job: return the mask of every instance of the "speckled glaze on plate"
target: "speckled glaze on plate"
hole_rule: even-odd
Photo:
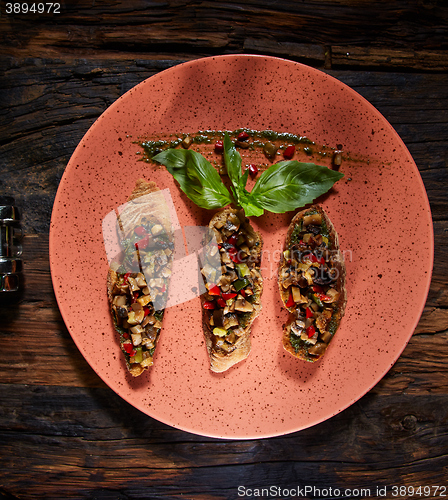
[[[393,365],[411,337],[423,309],[429,287],[433,258],[433,233],[429,204],[419,172],[403,142],[382,115],[360,95],[337,80],[313,68],[282,59],[261,56],[235,55],[201,59],[176,66],[146,80],[122,96],[96,121],[79,144],[64,173],[55,200],[50,233],[50,259],[53,284],[60,310],[71,336],[90,365],[117,394],[149,416],[177,428],[206,436],[246,439],[283,435],[317,424],[344,410],[371,389]],[[313,364],[302,362],[285,353],[282,346],[282,327],[287,315],[280,305],[276,279],[278,253],[293,214],[277,215],[268,214],[251,220],[264,237],[264,281],[263,309],[252,330],[252,351],[248,359],[221,375],[210,372],[201,326],[200,298],[167,309],[154,367],[135,380],[127,373],[109,313],[106,294],[107,261],[102,236],[102,221],[106,214],[125,201],[140,176],[171,190],[181,226],[206,225],[212,214],[198,209],[179,191],[169,174],[138,161],[136,137],[151,134],[227,129],[232,130],[243,127],[290,132],[307,136],[320,144],[341,145],[354,157],[369,158],[369,162],[347,161],[341,167],[346,176],[321,202],[337,229],[347,268],[348,305],[344,319],[323,360]]]

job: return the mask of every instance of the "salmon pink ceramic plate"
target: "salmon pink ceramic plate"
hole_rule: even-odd
[[[96,121],[79,144],[66,169],[55,200],[50,233],[50,258],[53,284],[60,310],[71,336],[89,364],[117,394],[144,413],[171,426],[205,436],[246,439],[275,436],[298,431],[328,419],[357,401],[387,373],[407,344],[423,311],[431,276],[433,253],[432,221],[427,197],[419,172],[403,142],[382,115],[360,95],[337,80],[313,68],[286,60],[260,56],[234,55],[195,60],[170,68],[144,81],[122,96]],[[200,300],[197,296],[167,309],[153,367],[137,379],[128,375],[109,313],[106,291],[108,264],[101,225],[107,214],[125,202],[138,178],[152,180],[170,193],[181,228],[207,225],[212,213],[196,208],[179,190],[169,173],[142,161],[138,138],[210,130],[235,130],[240,128],[286,132],[310,138],[315,143],[311,161],[319,163],[320,145],[343,148],[344,158],[340,169],[346,176],[320,201],[337,229],[347,268],[348,306],[340,327],[322,360],[311,365],[291,357],[282,347],[282,325],[287,318],[277,291],[277,263],[292,213],[281,215],[266,214],[252,218],[252,225],[263,234],[264,248],[262,267],[264,278],[263,308],[252,329],[252,350],[249,358],[222,374],[211,373],[201,327]]]

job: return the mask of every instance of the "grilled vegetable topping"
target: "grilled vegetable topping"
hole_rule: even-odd
[[[120,262],[111,264],[111,270],[116,275],[110,292],[112,300],[111,309],[116,330],[120,335],[120,344],[130,371],[133,376],[138,376],[148,367],[153,364],[153,355],[162,326],[162,321],[167,300],[174,245],[172,235],[166,232],[162,224],[155,217],[149,216],[142,220],[141,224],[135,228],[132,235],[121,241],[122,255]]]
[[[339,323],[341,316],[340,292],[338,290],[338,268],[336,260],[340,258],[339,253],[333,250],[325,220],[321,213],[313,208],[298,220],[292,231],[289,248],[284,251],[280,268],[279,281],[280,290],[285,307],[293,314],[293,319],[290,324],[289,340],[296,352],[301,351],[302,357],[310,361],[314,361],[323,355]]]
[[[244,334],[251,313],[260,309],[260,286],[262,279],[259,270],[259,263],[258,241],[253,230],[243,212],[234,210],[227,216],[226,220],[218,220],[208,234],[205,247],[206,251],[202,264],[201,271],[207,291],[202,298],[202,306],[208,313],[206,320],[209,330],[213,334],[212,339],[213,347],[223,355],[232,352],[239,337]]]
[[[113,297],[112,310],[115,326],[120,335],[120,344],[128,363],[135,369],[147,367],[153,365],[153,355],[162,325],[163,311],[155,311],[148,286],[143,273],[127,273],[125,274],[117,274],[117,280],[112,291]]]

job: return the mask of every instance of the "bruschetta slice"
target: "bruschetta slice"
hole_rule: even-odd
[[[111,263],[107,278],[107,294],[115,329],[120,337],[120,344],[129,372],[135,377],[140,375],[153,364],[153,356],[160,335],[170,280],[174,243],[169,210],[162,193],[154,182],[149,182],[139,179],[123,210],[117,215],[118,229],[121,251],[118,258]]]
[[[262,249],[262,239],[260,233],[255,231],[242,210],[227,208],[217,213],[210,221],[201,264],[201,274],[207,291],[201,295],[201,301],[203,313],[203,330],[210,361],[210,369],[214,372],[224,372],[237,363],[247,358],[251,349],[251,327],[261,308],[261,299],[263,284],[260,268]]]
[[[334,227],[324,210],[319,205],[314,205],[296,214],[292,220],[286,236],[286,243],[279,267],[278,285],[283,303],[291,315],[283,331],[283,347],[292,355],[303,360],[314,362],[323,356],[338,327],[345,311],[347,298],[345,286],[346,271],[339,245],[338,236]]]

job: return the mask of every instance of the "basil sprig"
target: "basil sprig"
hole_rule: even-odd
[[[210,209],[221,208],[233,202],[233,200],[229,192],[223,183],[218,173],[213,167],[201,154],[189,149],[166,149],[152,158],[164,165],[173,176],[179,184],[182,191],[196,204],[202,208]]]
[[[316,164],[294,161],[282,161],[271,166],[260,175],[251,192],[247,191],[246,187],[249,171],[242,172],[242,162],[241,157],[226,132],[224,138],[224,161],[231,184],[232,195],[224,185],[218,173],[213,167],[201,154],[189,149],[168,149],[154,156],[154,160],[164,165],[177,181],[182,191],[196,204],[202,208],[209,209],[222,208],[232,203],[244,209],[246,216],[261,216],[265,210],[275,213],[284,213],[304,206],[329,190],[344,174]]]

